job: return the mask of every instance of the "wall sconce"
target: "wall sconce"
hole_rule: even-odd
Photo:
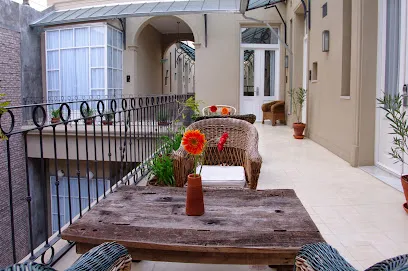
[[[89,175],[87,173],[86,176],[88,179],[88,175],[89,176],[89,180],[92,180],[94,176],[93,172],[91,171],[89,171]]]
[[[65,177],[64,176],[65,174],[63,170],[58,170],[57,175],[59,178]]]
[[[288,55],[286,55],[285,58],[285,68],[288,68],[289,66],[289,62]]]
[[[325,52],[329,52],[329,45],[330,35],[329,30],[324,30],[322,33],[322,51]]]

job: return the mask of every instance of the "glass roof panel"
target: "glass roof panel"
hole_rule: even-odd
[[[284,1],[280,0],[249,0],[247,10],[250,10],[264,7],[276,4]]]

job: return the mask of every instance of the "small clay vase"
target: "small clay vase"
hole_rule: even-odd
[[[403,189],[406,200],[406,201],[403,205],[404,210],[408,213],[408,175],[405,175],[401,176],[401,182]]]
[[[204,214],[204,204],[201,175],[195,174],[191,174],[189,175],[188,176],[187,185],[186,208],[186,214],[189,216],[200,216]]]

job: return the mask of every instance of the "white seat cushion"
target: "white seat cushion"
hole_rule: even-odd
[[[240,166],[212,166],[204,165],[201,173],[202,183],[203,186],[213,186],[234,187],[245,187],[246,181],[244,167]],[[197,172],[199,172],[201,166],[197,167]]]

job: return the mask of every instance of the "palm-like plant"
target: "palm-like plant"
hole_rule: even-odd
[[[303,88],[299,87],[300,88],[289,90],[289,94],[292,100],[293,106],[293,111],[297,118],[297,123],[301,123],[301,115],[302,109],[306,100],[307,90]]]
[[[382,98],[377,99],[381,109],[383,109],[386,113],[385,117],[389,120],[392,130],[391,134],[394,134],[393,141],[393,145],[389,153],[390,155],[396,162],[400,162],[406,164],[403,154],[408,155],[408,148],[407,144],[408,134],[408,124],[406,114],[406,112],[403,108],[403,96],[398,94],[396,95],[386,95]]]

